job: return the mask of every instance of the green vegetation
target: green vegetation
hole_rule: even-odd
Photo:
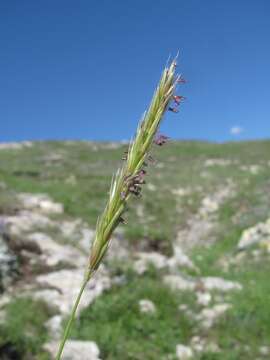
[[[108,292],[97,300],[90,308],[83,311],[74,328],[72,333],[72,337],[86,340],[93,340],[100,344],[102,351],[101,358],[111,360],[121,359],[130,360],[138,360],[145,359],[152,360],[161,358],[175,349],[177,343],[182,342],[187,342],[191,334],[192,325],[190,320],[178,310],[179,303],[195,303],[191,294],[181,293],[173,293],[160,283],[158,274],[151,272],[142,277],[137,277],[129,271],[129,275],[127,279],[126,286],[115,286]],[[139,311],[139,299],[150,299],[156,306],[156,313],[152,314],[144,314]]]
[[[270,322],[269,254],[257,259],[252,255],[253,249],[247,252],[243,261],[229,263],[238,256],[237,244],[243,230],[270,217],[270,141],[251,142],[219,144],[197,142],[173,142],[159,151],[154,150],[153,155],[157,160],[157,165],[148,165],[148,175],[142,199],[132,201],[126,216],[128,224],[122,228],[129,245],[136,250],[157,251],[168,255],[172,253],[171,244],[180,229],[189,229],[189,221],[197,212],[203,198],[214,193],[231,181],[233,185],[233,194],[222,203],[215,216],[216,227],[213,236],[216,241],[203,244],[191,250],[189,256],[199,269],[201,276],[220,276],[226,279],[237,281],[243,285],[242,291],[225,295],[223,300],[233,305],[221,320],[208,331],[199,334],[203,337],[218,344],[222,352],[215,354],[207,353],[194,358],[194,360],[250,360],[268,358],[259,354],[259,347],[269,345]],[[143,276],[134,275],[127,266],[107,264],[112,274],[125,276],[124,285],[114,287],[99,298],[87,309],[83,311],[73,331],[72,337],[97,341],[104,360],[159,359],[175,352],[175,346],[179,343],[188,344],[191,337],[198,334],[197,325],[177,309],[183,303],[196,315],[199,310],[191,293],[170,294],[161,281],[161,273],[147,273]],[[0,150],[0,213],[13,213],[17,207],[14,192],[48,193],[54,200],[64,204],[66,217],[80,217],[93,228],[107,198],[111,176],[128,145],[77,142],[42,142],[20,150]],[[42,324],[47,318],[47,311],[38,303],[19,299],[10,305],[8,312],[9,321],[0,327],[1,344],[8,342],[25,355],[25,359],[31,359],[29,353],[37,354],[46,338]],[[144,297],[156,303],[157,313],[152,315],[140,314],[137,302]],[[209,159],[217,160],[217,164],[206,165]],[[39,314],[32,322],[32,313]],[[33,337],[26,336],[32,332],[38,335]],[[229,262],[228,268],[221,266],[225,262]],[[30,330],[22,330],[29,323]],[[255,165],[258,169],[249,170]]]
[[[6,312],[4,324],[0,324],[0,359],[1,357],[1,349],[5,349],[9,348],[11,353],[13,353],[15,358],[26,360],[35,359],[40,360],[44,360],[48,359],[47,355],[42,352],[42,346],[48,337],[44,324],[52,314],[52,313],[42,301],[35,301],[30,298],[17,298],[8,304],[5,309]],[[32,357],[36,354],[39,357]]]
[[[233,306],[228,312],[205,336],[214,341],[218,344],[221,350],[220,354],[208,354],[198,358],[201,360],[252,360],[256,358],[260,355],[259,350],[260,347],[269,345],[270,323],[269,324],[270,312],[270,286],[269,279],[270,267],[269,260],[265,259],[265,262],[260,261],[260,264],[250,262],[237,269],[234,274],[234,278],[241,282],[243,286],[243,291],[230,295],[230,302]]]
[[[223,186],[228,178],[236,183],[241,203],[235,204],[244,206],[250,196],[256,199],[264,195],[264,203],[253,211],[252,202],[249,204],[254,224],[258,216],[263,217],[266,213],[270,198],[266,190],[269,185],[269,168],[256,175],[251,174],[240,167],[255,164],[262,165],[267,162],[270,149],[270,141],[261,142],[216,144],[193,142],[173,142],[158,152],[154,149],[153,156],[157,161],[156,165],[149,164],[147,182],[142,199],[133,201],[129,209],[128,220],[131,224],[125,230],[128,237],[134,242],[134,238],[138,241],[152,238],[165,243],[161,247],[168,248],[168,243],[173,239],[180,225],[184,225],[191,214],[196,211],[199,203],[204,194],[210,193]],[[128,145],[113,146],[109,144],[78,142],[70,143],[66,142],[40,142],[31,147],[19,150],[0,150],[0,181],[6,184],[9,190],[18,192],[47,193],[55,200],[64,204],[67,215],[81,218],[88,222],[90,226],[94,227],[98,216],[104,207],[110,184],[111,176],[119,166],[121,158]],[[205,167],[205,161],[210,158],[231,161],[227,166],[213,166]],[[184,196],[177,196],[172,191],[180,188],[191,188],[191,193]],[[141,216],[137,210],[139,204],[145,216]],[[5,202],[0,195],[0,204]],[[6,205],[12,203],[14,208],[15,203],[6,201]],[[131,229],[136,222],[136,229]]]

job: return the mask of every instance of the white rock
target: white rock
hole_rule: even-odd
[[[206,308],[201,311],[201,313],[197,316],[197,320],[199,321],[201,326],[206,329],[209,329],[231,306],[230,304],[218,304],[211,308]]]
[[[174,271],[178,267],[185,267],[193,270],[197,270],[193,263],[189,258],[182,250],[178,245],[174,245],[173,252],[174,250],[174,255],[170,258],[167,257],[157,252],[144,253],[144,252],[137,253],[136,256],[139,259],[134,262],[134,269],[138,274],[142,274],[148,269],[149,265],[153,266],[157,269],[161,269],[167,267]]]
[[[65,245],[59,244],[52,239],[51,237],[44,233],[37,232],[31,234],[27,237],[30,241],[35,242],[40,248],[42,253],[41,257],[45,262],[49,266],[54,266],[61,263],[67,263],[76,266],[82,266],[86,264],[86,257],[77,249],[69,245]]]
[[[161,254],[156,252],[152,252],[146,253],[140,252],[142,253],[138,253],[135,255],[139,258],[134,264],[134,269],[138,274],[142,274],[148,269],[149,265],[153,266],[157,269],[161,269],[167,266],[167,257]]]
[[[76,219],[71,221],[66,221],[66,220],[59,223],[59,229],[62,233],[64,237],[69,239],[77,243],[81,249],[87,252],[88,255],[94,236],[95,232],[95,231],[91,229],[80,219]]]
[[[191,348],[197,353],[201,353],[206,352],[216,353],[220,352],[220,350],[217,344],[213,342],[208,342],[207,339],[203,338],[202,338],[199,336],[193,336],[190,343]]]
[[[154,314],[156,311],[156,307],[154,303],[150,300],[146,299],[141,299],[139,302],[139,308],[141,313],[143,313]]]
[[[260,172],[261,168],[259,165],[251,165],[249,168],[249,172],[250,170],[251,174],[256,175]]]
[[[206,292],[198,292],[196,293],[197,299],[197,303],[202,306],[208,306],[212,299],[212,297],[210,293]]]
[[[180,290],[185,291],[189,290],[190,291],[194,290],[196,285],[194,281],[183,277],[180,275],[165,275],[163,279],[164,283],[168,286],[173,290]]]
[[[99,356],[100,352],[96,343],[91,341],[68,340],[67,341],[63,352],[62,359],[65,360],[100,360]],[[53,342],[46,344],[44,348],[54,357],[57,352],[59,344],[58,342]]]
[[[1,294],[0,301],[0,309],[5,307],[11,300],[11,296],[9,295],[5,292],[4,294]]]
[[[62,214],[64,211],[63,204],[57,203],[52,202],[47,200],[45,200],[41,202],[40,205],[39,205],[42,212],[48,214]]]
[[[39,211],[46,214],[59,214],[63,213],[64,209],[63,208],[63,204],[52,201],[50,197],[48,195],[44,194],[38,194],[22,193],[18,195],[19,202],[20,201],[25,209],[30,210],[34,210]]]
[[[4,239],[0,232],[0,286],[1,290],[6,289],[11,285],[12,281],[16,276],[18,269],[18,262],[17,258],[10,250],[7,243]]]
[[[63,235],[63,236],[68,237],[74,236],[74,233],[78,231],[82,227],[82,223],[81,219],[76,219],[72,221],[66,221],[66,220],[61,222],[61,224],[60,229]]]
[[[218,290],[224,292],[225,292],[233,290],[240,290],[242,289],[242,285],[236,282],[231,281],[216,277],[204,277],[206,278],[201,278],[200,280],[205,290]]]
[[[16,149],[14,150],[22,149],[24,147],[31,147],[33,145],[32,142],[28,141],[25,141],[21,142],[14,142],[4,143],[0,143],[0,150],[7,150],[5,149],[11,150]]]
[[[58,315],[55,315],[46,322],[45,325],[49,332],[51,337],[52,338],[56,340],[61,338],[62,330],[62,316]]]
[[[252,165],[242,165],[240,168],[241,170],[250,172],[251,174],[256,175],[260,172],[261,168],[261,166],[254,164]]]
[[[53,226],[53,222],[46,216],[45,215],[26,210],[22,211],[21,210],[18,214],[11,216],[6,216],[5,219],[6,226],[9,228],[9,232],[13,235],[20,235],[24,232],[28,232],[32,230],[34,228],[45,228],[51,226]]]
[[[41,285],[43,289],[38,291],[33,295],[37,298],[40,298],[59,309],[60,313],[66,315],[71,311],[73,303],[79,291],[84,275],[84,268],[77,268],[79,269],[65,270],[61,270],[38,276],[36,279],[37,283]],[[111,286],[111,279],[102,271],[102,267],[100,267],[99,271],[89,282],[85,290],[79,306],[79,312],[93,302],[93,300],[102,294],[107,289]]]
[[[120,230],[119,228],[117,232],[116,230],[115,232],[111,239],[109,246],[108,252],[106,256],[106,258],[110,260],[111,261],[117,260],[124,261],[130,257],[130,248],[129,248],[127,243],[123,237],[123,235]]]
[[[193,352],[191,348],[187,346],[180,344],[179,343],[176,347],[176,355],[177,359],[182,360],[187,360],[192,358],[193,356]]]
[[[260,346],[259,351],[259,352],[261,355],[266,356],[270,354],[270,347],[266,346]]]
[[[232,181],[228,181],[228,184],[210,195],[206,196],[202,201],[201,206],[199,210],[199,214],[202,216],[206,216],[210,215],[218,210],[220,206],[224,201],[225,200],[233,195],[234,191],[234,184]]]
[[[169,259],[168,259],[167,263],[170,268],[183,267],[185,267],[193,270],[197,270],[195,266],[188,256],[186,255],[180,247],[174,244],[173,247],[174,256]]]
[[[241,250],[245,249],[252,246],[253,245],[261,243],[267,247],[267,243],[270,247],[270,219],[269,219],[264,222],[261,222],[252,227],[249,228],[243,231],[242,235],[238,244],[238,249]]]
[[[176,243],[182,248],[186,249],[190,249],[197,245],[200,245],[206,238],[209,242],[209,235],[213,229],[215,225],[213,221],[207,217],[202,217],[199,211],[199,213],[195,215],[188,220],[188,228],[180,230],[177,234]]]
[[[216,191],[212,193],[203,199],[197,213],[193,215],[188,219],[187,226],[185,229],[181,229],[177,234],[176,242],[181,248],[185,249],[190,249],[197,245],[201,245],[202,242],[207,242],[207,244],[211,243],[213,236],[211,236],[214,228],[216,227],[216,223],[215,218],[216,212],[220,206],[226,199],[231,197],[234,193],[235,184],[232,181],[228,180],[227,185],[222,187]]]
[[[204,351],[205,345],[205,340],[198,336],[193,336],[190,342],[190,345],[191,347],[194,351],[199,353]]]
[[[218,210],[219,206],[218,202],[213,199],[210,197],[205,197],[202,201],[202,208],[201,206],[200,213],[203,215],[208,215],[206,214],[210,213],[214,212]]]
[[[81,236],[79,240],[79,243],[82,248],[86,251],[89,252],[91,245],[92,242],[94,238],[95,232],[95,231],[87,227],[83,227],[80,232]]]

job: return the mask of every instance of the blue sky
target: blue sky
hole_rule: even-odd
[[[189,82],[178,91],[187,98],[179,114],[167,113],[161,131],[175,139],[199,139],[222,141],[235,139],[268,138],[270,133],[270,20],[270,0],[229,0],[225,1],[211,0],[166,1],[140,0],[97,1],[85,0],[31,0],[0,1],[0,42],[1,46],[0,67],[0,120],[1,124],[0,141],[10,141],[38,139],[73,139],[114,140],[129,139],[134,132],[138,120],[148,104],[163,67],[169,55],[180,51],[179,70]]]

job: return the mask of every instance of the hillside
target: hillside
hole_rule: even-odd
[[[154,162],[148,165],[147,181],[140,199],[134,198],[126,215],[127,224],[120,227],[116,232],[104,264],[89,285],[83,298],[79,315],[66,350],[71,356],[64,359],[141,360],[171,359],[216,360],[261,360],[270,358],[270,282],[270,141],[217,144],[198,142],[171,142],[153,152]],[[65,141],[61,142],[48,142],[0,144],[0,359],[49,360],[55,351],[61,331],[81,282],[96,221],[106,202],[112,175],[120,165],[127,144]]]

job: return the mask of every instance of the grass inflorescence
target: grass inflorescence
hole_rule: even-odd
[[[108,248],[112,234],[119,224],[125,223],[123,215],[126,210],[128,201],[132,195],[137,197],[141,196],[142,187],[145,183],[146,167],[154,160],[149,152],[154,142],[158,146],[162,146],[166,142],[167,137],[163,135],[157,135],[161,121],[165,112],[168,110],[174,113],[178,113],[178,107],[183,99],[183,96],[175,94],[177,84],[186,81],[180,76],[176,76],[175,72],[177,64],[174,59],[169,66],[164,69],[159,83],[148,109],[139,124],[135,137],[131,142],[128,149],[123,156],[124,164],[116,173],[112,180],[108,201],[104,211],[97,221],[95,236],[90,253],[89,263],[86,271],[85,278],[80,291],[73,308],[69,322],[67,323],[63,338],[60,344],[59,350],[56,359],[59,360],[63,351],[64,345],[70,331],[80,299],[87,284],[91,277],[98,268]]]

